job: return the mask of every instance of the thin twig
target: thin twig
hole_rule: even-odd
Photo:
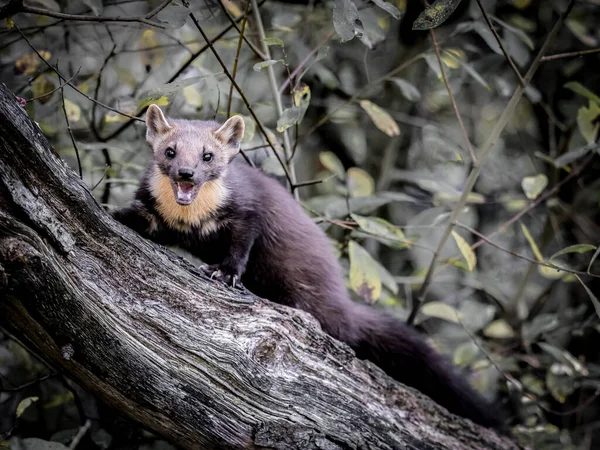
[[[3,383],[0,378],[0,392],[16,392],[20,391],[44,381],[56,375],[52,370],[46,374],[36,379],[29,382],[23,384],[14,388],[5,388]]]
[[[249,8],[251,3],[250,0],[246,0],[246,6],[243,15],[244,18],[242,22],[241,30],[239,30],[239,36],[232,74],[233,79],[235,79],[237,72],[238,65],[242,44],[244,37],[245,28],[247,23]],[[230,84],[227,111],[227,118],[229,118],[231,113],[231,109],[233,93],[233,83]],[[220,4],[226,13],[227,13],[223,4],[219,1],[218,3]],[[236,24],[232,20],[232,25]],[[228,13],[226,17],[229,17]]]
[[[589,55],[600,53],[600,48],[596,48],[594,49],[587,50],[572,52],[562,53],[544,56],[541,61],[544,62],[560,59],[572,58]]]
[[[78,148],[71,128],[66,109],[64,95],[64,88],[61,88],[61,96],[62,108],[66,122],[68,131],[75,151],[78,166],[78,170],[80,178],[83,178],[81,161]],[[58,67],[57,70],[58,72]]]
[[[222,59],[214,47],[212,42],[208,37],[195,17],[193,13],[189,13],[196,27],[206,42],[232,84],[241,97],[253,118],[260,131],[264,136],[283,169],[289,184],[294,185],[293,180],[290,175],[278,152],[276,150],[267,133],[243,91],[232,76]],[[249,159],[241,149],[240,151],[248,163],[251,164]]]
[[[330,40],[334,37],[336,33],[333,29],[317,46],[313,48],[299,64],[296,68],[290,75],[282,84],[279,89],[279,93],[282,94],[286,88],[299,73],[302,69],[308,62],[312,56],[316,53]]]
[[[465,144],[469,153],[474,167],[478,164],[477,158],[474,152],[460,113],[458,106],[455,100],[446,75],[437,40],[435,32],[430,28],[430,32],[439,66],[443,82],[446,88],[452,105],[465,141]]]
[[[89,429],[91,425],[91,423],[90,419],[87,419],[84,424],[84,425],[80,427],[77,433],[73,438],[69,446],[69,450],[74,450],[77,446],[83,437],[87,432]]]
[[[97,101],[101,85],[103,72],[106,67],[108,62],[112,57],[116,55],[115,51],[117,46],[113,36],[108,27],[106,27],[107,34],[108,33],[113,45],[111,50],[104,60],[102,65],[98,73],[98,78],[95,89],[94,93],[94,97]],[[98,131],[96,127],[96,115],[97,103],[92,104],[91,119],[91,124],[90,122],[91,129],[96,139],[100,138]]]
[[[478,165],[472,168],[460,198],[453,210],[447,226],[444,231],[434,254],[423,283],[420,289],[407,323],[412,324],[421,306],[425,302],[427,293],[442,250],[450,236],[459,216],[467,201],[469,195],[472,191],[481,171],[483,165],[495,147],[498,139],[516,108],[523,94],[525,89],[522,85],[518,85],[514,93],[483,146]],[[561,15],[548,35],[541,48],[526,74],[524,80],[528,84],[540,65],[541,59],[555,38],[564,20],[573,7],[575,0],[570,0],[566,9]]]
[[[123,17],[119,16],[115,17],[98,16],[90,15],[78,15],[68,14],[36,7],[24,5],[22,0],[10,2],[14,4],[19,3],[7,16],[3,10],[0,14],[0,19],[20,13],[26,13],[66,20],[93,22],[134,22],[143,23],[155,27],[163,29],[167,27],[159,23],[149,20],[157,14],[172,1],[166,0],[160,5],[152,11],[144,16],[138,17]]]
[[[322,183],[327,181],[336,176],[333,174],[331,175],[321,179],[315,179],[302,182],[299,182],[292,186],[292,189],[296,189],[302,187],[314,185]]]
[[[562,267],[546,262],[530,258],[505,248],[494,242],[478,231],[467,225],[457,222],[455,226],[466,230],[475,235],[488,244],[502,251],[515,257],[529,262],[533,264],[550,268],[564,272],[593,277],[596,278],[600,278],[600,274],[592,274],[582,271],[574,270]]]
[[[42,98],[46,97],[52,94],[62,88],[73,80],[79,73],[81,69],[81,67],[79,67],[75,74],[70,78],[62,83],[57,87],[49,92],[29,99],[25,100],[29,102]]]
[[[283,130],[283,144],[286,167],[283,167],[288,175],[289,183],[296,200],[299,200],[298,191],[292,188],[296,183],[295,170],[292,158],[292,148],[288,130]],[[262,43],[262,49],[267,59],[271,59],[271,55],[269,47],[265,42],[266,36],[259,8],[255,0],[251,0],[253,7],[253,12],[260,39]],[[277,112],[279,117],[283,114],[283,109],[281,96],[278,89],[273,66],[271,65],[267,67],[269,83],[275,103]]]
[[[476,0],[479,7],[488,26],[488,27],[494,36],[501,50],[510,66],[517,77],[521,85],[525,87],[525,81],[522,76],[519,70],[505,48],[501,39],[497,31],[493,25],[481,1],[482,0]]]

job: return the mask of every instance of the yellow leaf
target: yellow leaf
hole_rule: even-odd
[[[43,405],[45,409],[53,408],[62,405],[66,403],[70,403],[74,398],[73,393],[70,391],[63,394],[57,394],[52,396],[49,402]]]
[[[359,168],[353,167],[347,170],[347,183],[350,194],[353,197],[364,197],[373,195],[375,184],[373,178],[365,171]]]
[[[513,5],[518,9],[524,9],[528,7],[531,3],[532,0],[512,0]]]
[[[600,127],[600,106],[590,99],[588,108],[582,106],[578,111],[577,118],[577,122],[580,133],[585,138],[588,143],[592,143],[596,141]]]
[[[140,57],[142,62],[147,69],[158,66],[163,62],[165,53],[163,48],[155,48],[160,44],[156,38],[156,34],[154,30],[148,29],[144,31],[140,40],[140,45],[141,49],[148,49],[141,52]]]
[[[37,54],[35,53],[30,53],[24,55],[15,62],[15,71],[20,74],[31,75],[36,73],[41,62]],[[50,52],[43,50],[39,52],[43,58],[47,60],[50,58],[51,54]]]
[[[465,61],[465,53],[459,49],[452,48],[443,52],[442,56],[442,60],[446,66],[452,69],[456,69],[460,67],[460,61]]]
[[[20,401],[20,402],[17,407],[16,414],[17,417],[20,417],[29,406],[35,402],[39,400],[39,397],[29,397]]]
[[[521,224],[522,231],[526,238],[536,259],[540,262],[541,262],[545,261],[538,247],[525,224]]]
[[[354,241],[351,240],[348,245],[348,249],[350,262],[350,282],[352,289],[368,303],[372,303],[379,299],[382,289],[382,285],[375,262],[371,256],[364,248]]]
[[[49,101],[52,97],[52,95],[45,95],[50,93],[55,87],[55,86],[49,79],[46,75],[40,75],[33,81],[32,86],[32,93],[34,97],[40,97],[36,99],[43,104]]]
[[[345,174],[345,170],[343,165],[337,156],[333,152],[327,151],[319,153],[319,160],[322,165],[336,176],[339,180],[344,180]]]
[[[522,188],[525,194],[528,198],[532,200],[537,198],[540,194],[546,187],[548,183],[548,177],[544,174],[539,174],[535,176],[524,177],[521,183]]]
[[[201,107],[203,103],[202,97],[199,91],[193,86],[188,86],[183,89],[183,94],[185,99],[188,104],[197,108]]]
[[[469,271],[473,271],[476,266],[477,261],[476,256],[470,246],[456,231],[452,231],[452,235],[462,255],[466,262]]]
[[[14,22],[12,18],[11,17],[7,17],[6,19],[5,17],[5,21],[7,28],[8,29],[12,29],[14,26]]]
[[[398,125],[392,117],[382,108],[368,100],[361,100],[360,105],[367,113],[377,128],[389,136],[397,136],[401,133]]]
[[[502,339],[514,337],[515,333],[511,326],[504,320],[500,319],[493,322],[486,327],[483,332],[484,335],[491,338],[497,338]]]
[[[451,322],[456,323],[460,323],[462,317],[460,313],[456,309],[451,306],[447,304],[442,302],[433,301],[425,304],[421,309],[421,313],[427,316],[442,319]]]
[[[71,122],[75,122],[80,120],[81,116],[81,111],[80,107],[76,104],[67,99],[64,100],[65,104],[65,108],[68,120]]]

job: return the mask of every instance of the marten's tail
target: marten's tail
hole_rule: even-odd
[[[481,425],[500,430],[505,430],[496,409],[473,388],[464,377],[460,376],[452,363],[429,346],[417,332],[399,320],[389,315],[364,305],[356,304],[354,322],[358,332],[352,337],[357,341],[350,344],[360,359],[368,359],[377,365],[393,378],[420,391],[453,413],[467,418]]]

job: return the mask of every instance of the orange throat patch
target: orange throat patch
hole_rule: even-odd
[[[227,196],[227,188],[221,178],[209,181],[200,187],[198,194],[192,203],[186,206],[180,205],[176,202],[170,179],[155,168],[150,179],[150,188],[152,195],[156,201],[156,207],[161,217],[169,227],[182,231],[190,231],[192,227],[198,227],[203,234],[215,231],[218,227],[217,222],[212,218],[212,214],[223,204]]]

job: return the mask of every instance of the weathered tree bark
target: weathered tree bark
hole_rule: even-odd
[[[54,154],[38,126],[28,118],[4,84],[0,89],[0,323],[89,391],[118,410],[184,448],[369,449],[501,449],[517,448],[510,440],[452,415],[417,392],[393,381],[375,366],[355,359],[352,350],[321,332],[317,322],[304,312],[286,308],[207,280],[187,262],[114,221],[101,209],[86,186],[67,165]]]

